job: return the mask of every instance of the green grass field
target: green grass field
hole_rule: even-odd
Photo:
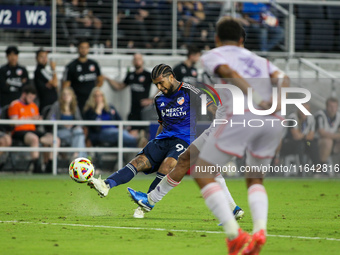
[[[217,222],[206,206],[195,183],[189,178],[184,179],[182,184],[172,191],[143,219],[135,219],[131,216],[136,207],[127,195],[126,187],[130,186],[139,190],[146,191],[153,177],[138,177],[128,184],[113,189],[106,198],[100,199],[94,190],[89,189],[85,184],[77,184],[66,175],[54,177],[47,176],[7,175],[1,174],[0,179],[0,254],[129,254],[227,254],[222,228],[217,226]],[[269,214],[267,243],[261,254],[340,254],[340,180],[298,180],[290,179],[272,180],[268,179],[265,184],[269,195]],[[244,180],[229,180],[228,185],[236,201],[246,212],[245,218],[240,221],[241,228],[251,232],[252,224],[247,202],[246,190]]]

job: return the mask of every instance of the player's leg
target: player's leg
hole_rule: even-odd
[[[225,180],[221,173],[218,173],[215,178],[215,181],[219,183],[227,197],[231,210],[232,210],[236,220],[237,220],[241,219],[244,215],[244,211],[236,204],[228,188]],[[222,225],[221,222],[219,225],[223,226]]]
[[[251,254],[258,254],[266,241],[266,235],[268,212],[268,197],[263,182],[264,173],[263,175],[263,167],[269,167],[271,161],[277,147],[280,143],[283,131],[283,127],[280,125],[272,126],[267,124],[253,133],[256,135],[248,142],[246,153],[246,165],[250,167],[245,175],[248,191],[248,200],[253,222],[253,237],[249,246],[247,247],[246,252],[251,251]]]
[[[162,180],[170,171],[170,170],[174,168],[177,162],[177,160],[171,157],[168,157],[164,159],[164,160],[161,164],[156,174],[156,178],[154,180],[151,184],[147,193],[148,193],[152,192],[155,188]],[[141,206],[137,206],[139,207],[134,211],[133,217],[136,218],[144,218],[145,209],[144,211]],[[132,189],[129,188],[128,190],[132,192],[133,192]]]
[[[178,185],[189,169],[196,161],[198,157],[200,150],[203,146],[211,130],[208,129],[198,137],[184,152],[179,155],[177,164],[171,172],[163,178],[163,180],[157,185],[157,189],[155,189],[149,193],[148,197],[149,201],[153,205],[158,202],[172,189]]]
[[[144,154],[140,154],[128,163],[126,166],[110,175],[106,180],[102,180],[100,176],[97,180],[96,178],[91,178],[88,183],[90,187],[95,189],[101,197],[107,196],[110,189],[119,185],[124,184],[132,180],[136,176],[138,172],[148,170],[152,167],[148,159]]]
[[[195,145],[191,144],[179,157],[176,165],[170,173],[164,177],[162,181],[158,184],[157,188],[150,192],[148,195],[149,202],[153,205],[158,202],[171,190],[178,185],[185,175],[190,167],[191,163],[196,161],[199,152]]]
[[[250,255],[251,254],[259,254],[261,247],[265,244],[266,240],[267,219],[268,215],[268,197],[265,188],[263,184],[263,173],[258,171],[251,172],[247,172],[245,176],[248,190],[248,201],[252,217],[253,223],[253,237],[251,242],[246,251],[251,251]],[[262,166],[270,164],[271,159],[262,159],[254,157],[249,153],[247,153],[247,166]]]
[[[242,250],[246,249],[251,241],[251,236],[247,233],[241,230],[231,210],[228,202],[229,202],[220,184],[215,181],[214,174],[211,173],[209,178],[209,173],[203,173],[195,176],[195,180],[200,188],[203,197],[207,206],[212,212],[215,216],[222,224],[225,233],[227,237],[227,242],[229,254],[244,254]],[[201,158],[199,158],[196,165],[205,168],[215,165]],[[231,156],[220,152],[220,156],[231,159]]]
[[[95,188],[100,196],[103,197],[107,196],[108,192],[112,188],[128,182],[135,177],[138,172],[142,172],[150,170],[160,164],[164,158],[164,151],[161,145],[162,141],[154,139],[149,142],[146,147],[142,149],[134,159],[132,160],[124,167],[111,175],[104,181],[100,177],[97,179],[92,177],[89,181],[88,184],[91,188]]]
[[[176,158],[168,157],[166,158],[165,158],[158,170],[157,173],[155,180],[152,182],[147,193],[149,193],[154,190],[157,185],[161,182],[164,177],[165,176],[176,166],[177,162]]]

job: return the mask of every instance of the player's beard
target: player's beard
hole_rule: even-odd
[[[167,97],[171,96],[174,92],[174,86],[172,83],[170,87],[169,88],[168,90],[167,88],[167,92],[165,95],[165,93],[163,94]]]

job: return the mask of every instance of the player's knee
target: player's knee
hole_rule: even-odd
[[[263,182],[263,178],[246,178],[246,180],[247,188],[248,188],[253,185],[257,184],[261,184],[262,186]]]
[[[190,166],[190,153],[187,151],[183,152],[183,153],[179,155],[178,160],[178,164],[183,164],[181,165],[189,164]]]

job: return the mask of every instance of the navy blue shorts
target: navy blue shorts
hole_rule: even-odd
[[[150,170],[143,172],[146,174],[157,172],[164,159],[168,157],[171,157],[177,160],[180,154],[184,152],[187,147],[189,146],[186,142],[181,139],[177,138],[166,138],[164,139],[154,139],[148,142],[148,144],[136,155],[144,154],[148,159],[152,167]]]

